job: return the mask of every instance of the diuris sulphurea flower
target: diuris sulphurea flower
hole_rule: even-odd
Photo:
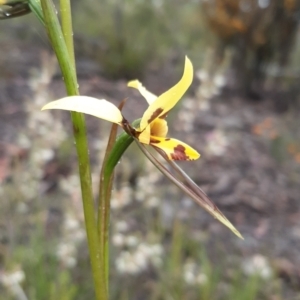
[[[42,108],[42,110],[51,109],[59,109],[79,112],[92,115],[99,118],[118,124],[130,135],[134,136],[140,142],[160,149],[165,153],[169,160],[194,160],[199,158],[200,154],[190,146],[178,140],[167,137],[168,127],[165,118],[169,111],[174,107],[184,94],[192,82],[193,76],[193,67],[191,62],[186,56],[183,76],[177,84],[161,95],[157,97],[153,94],[147,91],[137,80],[129,82],[129,86],[138,89],[148,102],[149,106],[144,113],[140,122],[139,128],[133,128],[127,120],[123,116],[120,110],[114,104],[103,99],[99,100],[95,98],[86,96],[72,96],[60,99],[49,103]]]
[[[192,82],[193,78],[193,67],[191,62],[186,56],[183,75],[179,82],[167,91],[159,96],[157,96],[148,91],[138,80],[130,81],[127,86],[137,89],[146,100],[149,105],[139,122],[139,126],[135,128],[125,119],[120,110],[113,104],[104,99],[99,100],[95,98],[84,96],[72,96],[63,98],[49,103],[42,108],[42,110],[53,109],[59,109],[84,113],[112,122],[121,126],[128,135],[132,137],[149,160],[167,177],[176,185],[192,198],[195,202],[201,206],[213,216],[226,226],[239,237],[242,238],[241,235],[231,223],[217,207],[208,197],[194,182],[174,161],[191,161],[199,158],[200,154],[190,146],[178,140],[167,137],[168,129],[166,117],[170,110],[174,107],[184,94]],[[168,162],[172,170],[176,173],[177,177],[174,175],[149,152],[144,145],[150,145]]]

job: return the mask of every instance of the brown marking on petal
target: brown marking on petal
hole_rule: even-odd
[[[169,138],[165,138],[165,141],[169,141],[171,139]]]
[[[157,144],[161,142],[161,141],[155,139],[150,137],[150,144]]]
[[[161,119],[165,119],[167,116],[168,112],[166,112],[166,113],[160,116],[159,118]]]
[[[151,116],[148,121],[148,125],[149,124],[155,119],[156,119],[163,110],[162,108],[159,108],[155,110]]]
[[[171,158],[174,160],[190,160],[189,156],[186,155],[185,151],[185,147],[181,145],[176,145],[178,146],[174,147],[174,153],[171,154]]]

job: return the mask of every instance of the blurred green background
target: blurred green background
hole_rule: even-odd
[[[195,70],[194,81],[187,94],[169,118],[170,135],[183,140],[199,150],[202,156],[199,161],[180,164],[243,234],[245,241],[240,240],[169,183],[140,153],[133,144],[117,168],[112,200],[111,233],[111,299],[133,299],[170,300],[174,299],[225,300],[293,300],[300,299],[300,165],[299,34],[300,0],[154,0],[150,1],[132,0],[73,0],[74,35],[78,75],[81,93],[119,103],[124,98],[129,97],[123,113],[130,120],[138,118],[146,107],[141,97],[126,87],[127,80],[139,78],[150,91],[160,94],[176,83],[181,75],[185,55],[191,57]],[[42,26],[33,14],[0,21],[0,300],[94,299],[93,288],[86,244],[81,200],[70,120],[67,112],[39,112],[44,104],[65,94],[61,75]],[[90,151],[96,195],[100,169],[110,125],[91,117],[87,117]]]

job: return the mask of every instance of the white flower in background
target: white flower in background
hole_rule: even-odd
[[[9,272],[3,272],[5,271],[0,272],[0,283],[7,288],[14,297],[19,300],[28,300],[27,296],[22,288],[21,284],[25,279],[25,274],[23,270],[15,270],[17,271]]]
[[[244,260],[242,264],[242,268],[245,274],[249,276],[254,275],[259,275],[261,278],[266,279],[270,279],[272,276],[272,270],[269,262],[266,257],[261,255],[262,254],[257,254],[253,256]]]
[[[146,270],[150,265],[157,266],[161,266],[162,262],[163,249],[161,245],[157,244],[151,245],[144,243],[140,243],[135,250],[131,251],[125,251],[121,252],[120,256],[116,259],[115,263],[116,265],[116,269],[122,274],[137,274],[142,272]]]
[[[218,156],[222,156],[226,151],[227,147],[229,144],[229,142],[223,130],[217,129],[213,131],[206,135],[206,149],[207,153],[213,155]]]
[[[54,156],[55,154],[53,150],[54,149],[41,149],[33,152],[32,157],[33,162],[42,163],[50,161]]]
[[[222,74],[217,74],[214,78],[214,83],[217,88],[222,88],[226,85],[226,77]],[[218,94],[221,92],[219,91],[221,90],[217,89],[215,93]]]
[[[146,202],[146,204],[145,202],[146,207],[150,208],[154,208],[158,207],[160,203],[160,199],[158,197],[154,196],[150,197],[149,197]]]
[[[86,235],[79,221],[74,217],[70,214],[67,214],[64,221],[63,228],[63,235],[62,240],[57,246],[56,255],[63,265],[70,268],[74,267],[77,263],[77,253],[78,245],[84,240]]]
[[[57,248],[56,254],[58,258],[65,266],[70,268],[74,267],[77,263],[76,254],[76,249],[74,244],[68,243],[63,243],[63,242],[59,244]]]
[[[159,198],[158,200],[156,196],[158,193],[157,187],[155,188],[156,183],[160,181],[162,177],[162,174],[158,172],[157,171],[155,166],[147,160],[145,163],[145,170],[147,170],[146,174],[142,174],[138,177],[137,184],[137,188],[135,194],[135,199],[140,202],[144,202],[146,207],[148,208],[152,208],[157,207],[159,203]]]
[[[132,235],[130,235],[126,237],[125,240],[125,244],[129,247],[133,247],[137,246],[139,242],[138,238]]]
[[[74,243],[76,244],[80,243],[85,239],[86,235],[85,231],[82,226],[78,219],[77,219],[70,214],[67,214],[64,221],[64,229],[63,227],[64,233],[64,237],[65,237],[70,240]]]
[[[178,112],[178,117],[180,121],[180,122],[175,123],[174,126],[175,127],[177,131],[185,132],[189,132],[193,130],[194,121],[196,116],[195,112],[196,106],[195,100],[191,98],[186,98],[186,100],[183,104],[184,108]]]
[[[202,69],[198,69],[196,72],[196,77],[200,80],[200,84],[196,92],[199,108],[202,110],[206,110],[210,109],[210,104],[209,102],[212,97],[220,94],[221,90],[226,84],[226,80],[225,71],[227,68],[227,59],[224,59],[224,61],[221,65],[217,66],[213,64],[207,63],[208,62],[214,61],[215,53],[214,49],[208,48],[205,54],[205,58],[204,63]],[[225,53],[227,57],[231,53]]]
[[[25,279],[25,274],[23,270],[16,270],[14,271],[9,273],[1,272],[0,275],[0,281],[3,285],[8,286],[16,284],[18,284],[22,283]]]
[[[74,188],[78,193],[80,190],[80,186],[79,179],[77,175],[70,175],[67,179],[63,177],[59,179],[59,185],[60,189],[61,189],[68,194],[72,194],[74,192]]]
[[[124,185],[119,191],[113,192],[112,198],[111,201],[111,208],[114,209],[120,209],[127,205],[131,203],[133,199],[132,190],[132,188],[127,185]]]
[[[209,79],[209,75],[207,71],[203,69],[199,69],[196,73],[196,75],[199,79],[201,82],[206,81]]]
[[[31,141],[28,136],[21,132],[19,134],[18,142],[20,147],[22,148],[29,149],[31,146]]]
[[[138,265],[138,263],[135,257],[135,255],[127,251],[123,251],[120,255],[116,260],[115,262],[117,271],[122,274],[135,274],[140,272],[145,269],[145,265]]]
[[[122,234],[121,233],[117,233],[118,234],[114,234],[112,237],[112,241],[113,245],[117,247],[121,247],[125,245],[125,236]]]
[[[114,223],[114,229],[118,232],[124,232],[128,231],[129,227],[128,223],[126,221],[122,220],[120,221],[118,221]]]
[[[190,260],[188,260],[185,264],[183,270],[183,278],[186,283],[190,285],[197,285],[195,284],[201,285],[206,284],[208,280],[207,275],[202,272],[200,272],[200,269],[198,265],[194,262]]]

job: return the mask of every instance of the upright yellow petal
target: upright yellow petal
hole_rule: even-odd
[[[151,145],[160,149],[165,153],[169,160],[177,160],[186,161],[199,159],[200,155],[198,152],[188,145],[178,140],[174,139],[158,137],[151,136],[150,142],[150,146]]]
[[[153,103],[157,98],[157,96],[147,90],[142,84],[142,83],[137,80],[129,81],[127,85],[130,87],[137,89],[146,100],[147,101],[149,105]]]
[[[41,110],[55,109],[59,109],[79,112],[90,115],[121,125],[123,117],[119,109],[115,105],[108,101],[103,99],[100,100],[92,97],[82,96],[69,96],[71,97],[66,97],[49,103],[44,106]]]
[[[181,98],[184,94],[192,82],[193,78],[193,67],[191,61],[185,56],[185,63],[184,72],[182,77],[178,83],[170,89],[158,97],[148,108],[145,112],[141,120],[140,127],[141,131],[145,129],[147,125],[157,118],[162,116],[169,112],[177,103]]]

